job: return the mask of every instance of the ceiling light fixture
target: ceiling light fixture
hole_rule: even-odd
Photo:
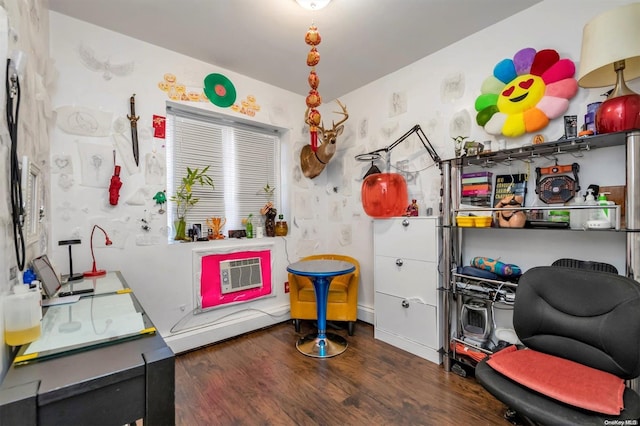
[[[330,2],[332,0],[296,0],[297,3],[302,7],[308,10],[312,10],[313,11],[322,9],[327,6]]]

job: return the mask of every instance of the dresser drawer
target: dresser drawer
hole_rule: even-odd
[[[374,221],[374,251],[375,255],[398,257],[422,260],[431,260],[435,261],[437,258],[437,218],[418,217],[414,218],[402,218],[380,219]]]
[[[375,308],[375,316],[376,328],[402,337],[428,347],[435,349],[439,348],[438,336],[437,311],[435,306],[424,304],[416,301],[393,296],[380,293],[376,293],[374,302]],[[405,308],[403,302],[408,305]]]
[[[381,256],[376,256],[374,269],[375,291],[403,298],[412,298],[414,297],[422,299],[424,303],[432,305],[437,305],[438,295],[438,277],[437,264],[433,262],[429,262],[421,261],[405,258]]]

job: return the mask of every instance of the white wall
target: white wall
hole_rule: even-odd
[[[90,269],[89,234],[92,224],[98,221],[124,231],[124,235],[112,248],[95,250],[101,268],[121,270],[160,331],[177,351],[219,340],[287,317],[288,296],[283,293],[282,284],[286,279],[285,265],[301,256],[317,252],[339,252],[357,257],[361,261],[360,318],[373,322],[373,282],[372,221],[363,211],[360,199],[361,178],[371,164],[355,162],[354,155],[388,145],[416,124],[420,124],[442,158],[454,156],[449,126],[454,114],[466,109],[471,117],[471,138],[480,141],[493,139],[475,124],[473,105],[481,84],[499,60],[510,57],[521,48],[553,49],[578,63],[583,25],[599,12],[630,1],[555,1],[547,0],[521,13],[340,98],[347,105],[350,115],[336,155],[323,174],[312,181],[299,177],[298,151],[309,140],[302,133],[300,116],[304,108],[304,98],[220,68],[51,12],[51,56],[55,58],[59,77],[53,100],[54,108],[65,105],[84,106],[111,112],[114,119],[128,114],[128,98],[135,92],[142,156],[152,150],[153,142],[149,135],[152,114],[164,115],[165,94],[156,88],[164,73],[173,72],[180,79],[195,83],[211,72],[222,72],[234,82],[240,99],[251,94],[263,108],[254,121],[271,123],[289,130],[285,137],[284,170],[290,184],[284,190],[283,210],[289,221],[290,236],[275,239],[274,281],[275,295],[270,299],[221,309],[191,318],[188,311],[193,305],[192,249],[206,246],[228,245],[236,242],[139,245],[135,239],[143,234],[138,224],[146,209],[154,210],[153,202],[148,199],[145,206],[129,206],[124,202],[138,189],[145,187],[143,173],[131,175],[124,172],[120,206],[113,208],[106,204],[106,189],[82,187],[76,139],[110,147],[111,138],[88,138],[69,135],[56,128],[51,139],[52,155],[71,155],[74,162],[73,188],[63,191],[53,175],[51,182],[53,221],[49,246],[58,269],[67,273],[67,248],[57,246],[57,240],[79,236],[84,244],[74,247],[74,263],[79,270]],[[439,172],[417,140],[408,140],[393,151],[391,160],[411,159],[410,170],[421,170],[416,181],[409,186],[410,195],[418,200],[423,216],[428,206],[437,212],[440,183]],[[131,75],[104,80],[102,73],[91,71],[81,64],[76,50],[80,42],[92,48],[96,58],[116,64],[135,62]],[[441,98],[442,81],[458,74],[464,77],[464,94],[450,103]],[[587,103],[597,100],[601,90],[580,90],[566,114],[584,115]],[[406,112],[391,117],[391,104],[394,92],[407,99]],[[563,135],[562,120],[556,120],[541,132],[551,141]],[[152,235],[160,236],[164,218],[156,214],[152,218]],[[202,107],[233,116],[247,117],[204,103]],[[335,106],[324,103],[323,118],[329,118]],[[509,146],[527,143],[531,135],[508,142]],[[171,331],[186,320],[187,327],[177,334]],[[596,176],[586,169],[585,176]]]
[[[2,63],[0,70],[0,78],[2,89],[0,89],[0,124],[0,330],[4,330],[4,320],[3,303],[6,292],[10,291],[11,286],[22,282],[22,273],[19,269],[17,257],[15,253],[9,186],[10,166],[10,142],[6,117],[5,89],[6,75],[6,59],[19,51],[25,53],[25,59],[23,73],[20,77],[20,107],[18,115],[18,135],[17,152],[20,159],[25,155],[35,164],[41,168],[41,175],[44,182],[48,182],[49,137],[50,117],[51,113],[48,92],[54,77],[48,54],[49,19],[48,12],[41,0],[31,2],[11,0],[0,2],[0,56]],[[25,268],[31,259],[38,256],[46,249],[50,219],[49,212],[49,191],[45,191],[39,201],[45,209],[41,232],[25,243]],[[0,338],[0,379],[4,376],[10,357],[10,348],[4,344],[4,332]]]

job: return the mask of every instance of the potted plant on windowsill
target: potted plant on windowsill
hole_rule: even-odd
[[[171,196],[171,201],[176,202],[176,211],[177,219],[175,222],[175,235],[174,240],[187,240],[186,233],[186,216],[189,210],[198,203],[199,199],[193,196],[192,189],[193,185],[198,184],[203,187],[209,186],[213,189],[215,188],[211,177],[206,174],[210,166],[207,166],[201,170],[197,168],[193,169],[187,167],[187,175],[182,178],[182,182],[175,195]]]

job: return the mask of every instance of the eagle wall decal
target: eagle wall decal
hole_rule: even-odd
[[[112,64],[109,59],[103,60],[97,59],[93,50],[89,47],[83,44],[80,44],[77,49],[80,59],[84,66],[93,71],[102,72],[104,80],[108,81],[112,79],[113,76],[123,77],[132,73],[134,68],[134,61],[120,64]]]

